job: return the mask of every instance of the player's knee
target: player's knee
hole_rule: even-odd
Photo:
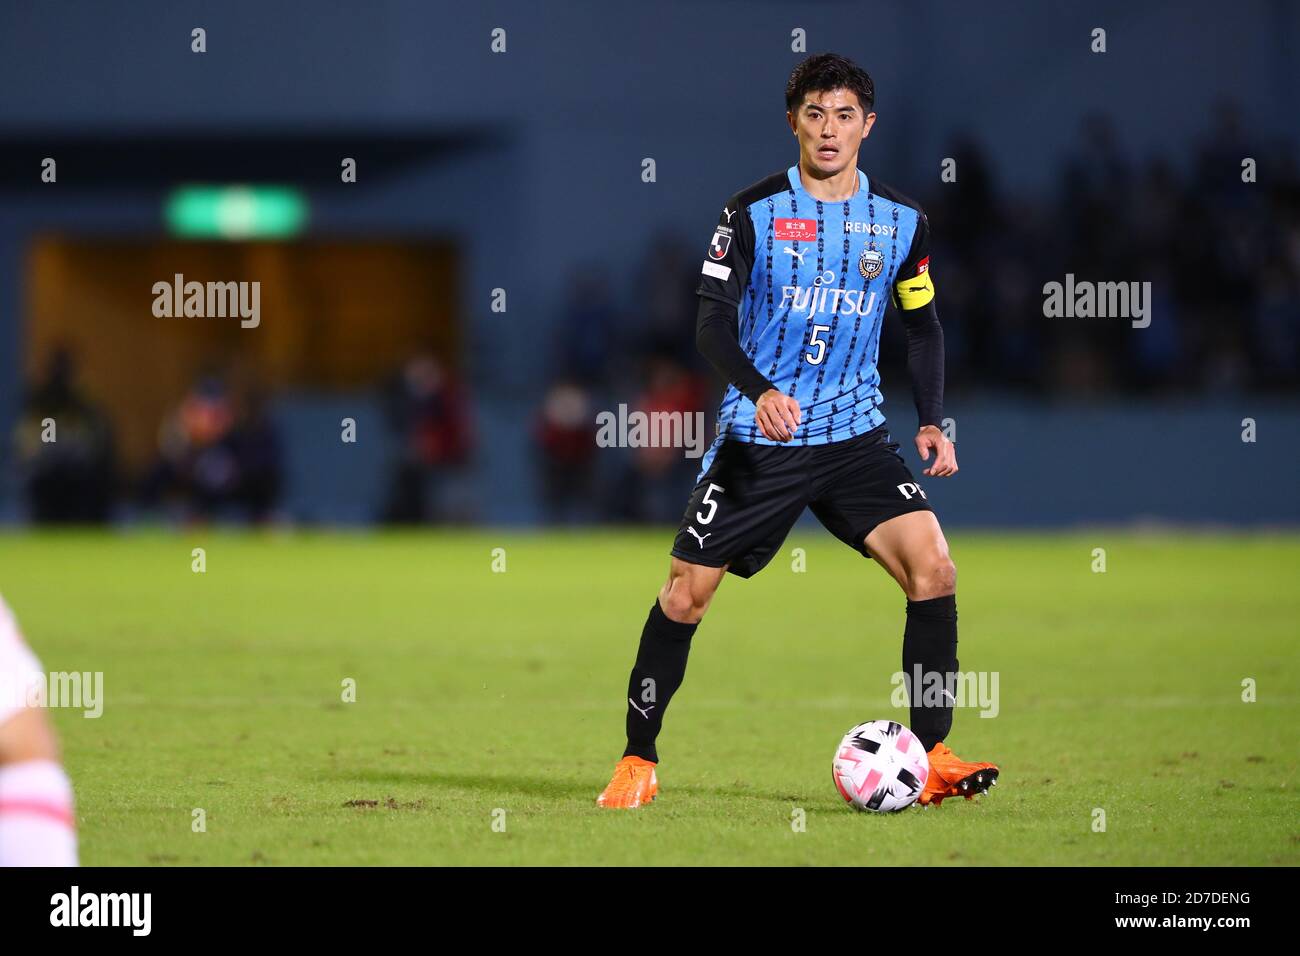
[[[698,623],[702,618],[710,603],[715,589],[706,582],[694,580],[688,575],[676,575],[671,577],[660,592],[659,600],[664,613],[669,619],[679,623]]]
[[[666,586],[660,596],[660,603],[665,615],[672,621],[680,623],[698,623],[702,618],[707,608],[708,600],[692,594],[689,588]]]
[[[24,708],[0,725],[0,765],[37,760],[49,760],[56,761],[60,759],[58,742],[44,710],[37,708]]]
[[[912,600],[925,600],[955,594],[956,580],[956,565],[947,554],[937,553],[918,563],[908,576],[908,597]]]

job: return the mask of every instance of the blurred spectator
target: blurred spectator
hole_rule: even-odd
[[[690,487],[699,469],[700,459],[686,457],[685,439],[692,436],[706,449],[712,438],[712,433],[705,430],[704,422],[708,417],[705,407],[710,401],[708,385],[703,377],[686,369],[673,354],[659,353],[648,357],[645,391],[633,403],[633,410],[645,412],[653,423],[657,413],[666,413],[681,422],[681,430],[673,435],[682,441],[671,447],[644,446],[632,449],[631,464],[625,486],[626,500],[632,508],[627,518],[647,522],[669,522],[681,519],[682,489]]]
[[[145,485],[145,502],[168,502],[177,506],[186,520],[239,517],[259,523],[272,517],[282,486],[282,442],[277,431],[265,413],[263,398],[254,391],[236,398],[226,380],[216,375],[205,375],[192,387],[176,410],[166,418],[160,430],[160,456]]]
[[[109,518],[114,487],[114,456],[112,431],[106,416],[76,389],[75,359],[69,350],[59,348],[51,357],[43,380],[28,393],[16,430],[17,457],[33,521],[40,523],[101,523]]]
[[[593,494],[596,441],[595,413],[589,392],[575,381],[561,381],[550,387],[544,399],[536,427],[536,435],[544,501],[548,520],[561,523],[572,523],[593,518],[595,501]]]
[[[265,395],[259,390],[251,388],[240,394],[237,409],[237,425],[232,436],[234,454],[239,470],[239,499],[254,521],[262,521],[272,515],[281,496],[283,480],[283,444],[278,431],[268,414]]]
[[[423,354],[410,359],[387,388],[386,401],[389,423],[399,440],[399,455],[393,467],[390,491],[382,519],[388,523],[409,524],[460,518],[450,496],[454,480],[467,464],[470,448],[470,428],[467,401],[459,383],[432,354]]]

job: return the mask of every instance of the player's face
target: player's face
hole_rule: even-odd
[[[859,148],[868,135],[876,117],[875,112],[865,113],[856,93],[843,89],[822,92],[809,92],[796,112],[786,114],[792,130],[799,141],[802,162],[805,169],[830,177],[850,166],[856,166]]]

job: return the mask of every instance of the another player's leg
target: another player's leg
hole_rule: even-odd
[[[38,682],[41,667],[19,636],[8,609],[0,601],[0,866],[76,866],[77,858],[72,789],[59,758],[57,742],[44,707],[27,705],[29,697],[44,687]]]
[[[44,711],[39,708],[24,708],[0,725],[0,866],[77,866],[77,854],[70,783],[60,763],[55,740]]]
[[[626,724],[627,746],[610,783],[596,800],[599,806],[613,808],[635,808],[653,799],[658,788],[655,767],[658,762],[656,742],[668,704],[684,678],[692,637],[727,569],[693,564],[672,556],[668,578],[651,609],[643,629],[636,659],[629,679]]]
[[[951,730],[954,703],[953,686],[959,667],[957,651],[956,570],[937,519],[931,511],[921,509],[882,522],[865,537],[867,552],[891,574],[907,596],[907,616],[903,645],[903,667],[910,695],[910,727],[928,751],[931,773],[919,802],[923,805],[941,802],[946,796],[973,796],[995,785],[999,771],[994,764],[962,761],[943,743]],[[923,693],[926,687],[941,687],[937,697]]]

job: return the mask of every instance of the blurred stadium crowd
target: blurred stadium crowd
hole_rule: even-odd
[[[158,517],[183,524],[223,521],[258,524],[294,518],[280,510],[287,474],[285,429],[275,419],[267,389],[240,368],[214,368],[202,374],[158,425],[157,452],[147,470],[131,475],[118,466],[112,423],[100,405],[77,385],[75,357],[66,349],[55,353],[43,378],[31,389],[15,435],[16,456],[31,520],[44,524],[103,523],[123,517]],[[472,443],[467,399],[460,383],[433,355],[415,355],[376,389],[391,434],[385,497],[375,505],[374,520],[392,524],[415,524],[469,517],[443,502],[443,488],[466,468]],[[52,428],[58,440],[46,439]]]
[[[997,178],[973,138],[953,144],[959,179],[919,195],[934,228],[934,268],[945,337],[949,393],[976,390],[1068,399],[1128,395],[1213,396],[1243,392],[1293,393],[1300,384],[1300,174],[1290,145],[1252,143],[1237,109],[1221,104],[1211,134],[1188,149],[1189,160],[1130,158],[1104,116],[1088,117],[1053,195],[1029,196]],[[589,263],[574,264],[571,302],[553,319],[555,354],[538,366],[540,398],[530,430],[538,490],[548,520],[558,523],[674,521],[699,463],[670,448],[601,450],[596,443],[596,414],[623,404],[646,411],[704,411],[710,416],[721,386],[694,350],[695,285],[706,236],[654,235],[630,285],[616,285]],[[185,520],[231,517],[257,522],[277,518],[284,485],[284,438],[271,413],[274,389],[216,370],[198,380],[159,427],[157,460],[146,474],[122,475],[115,464],[112,423],[76,382],[75,356],[63,353],[30,388],[14,444],[29,515],[37,522],[108,521],[116,503]],[[431,355],[419,355],[378,387],[395,447],[385,501],[375,503],[374,519],[394,523],[441,522],[461,516],[441,504],[443,480],[472,466],[472,376],[463,381]],[[1069,273],[1079,280],[1152,282],[1152,323],[1138,332],[1120,320],[1043,318],[1043,285]],[[910,403],[901,331],[887,320],[880,358],[885,392],[910,426]],[[1242,158],[1256,159],[1259,182],[1243,183]],[[59,442],[41,441],[42,421],[57,419]],[[874,173],[869,145],[860,165]]]

